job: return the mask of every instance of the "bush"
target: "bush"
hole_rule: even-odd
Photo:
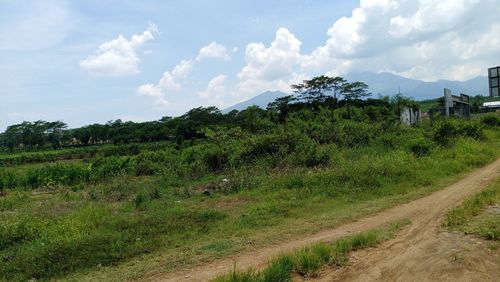
[[[490,115],[486,115],[481,118],[481,122],[483,125],[490,126],[500,126],[500,116],[492,114],[488,114]]]
[[[409,151],[416,157],[418,158],[426,156],[429,154],[433,146],[432,142],[422,137],[413,140],[409,142],[408,147]]]
[[[459,135],[463,137],[469,137],[478,140],[484,138],[484,134],[483,129],[480,123],[471,121],[467,121],[469,122],[460,123],[459,130]]]
[[[129,157],[118,157],[112,156],[114,157],[101,157],[92,162],[90,168],[92,172],[92,176],[93,180],[103,179],[109,177],[124,173],[131,169],[132,165],[131,158]]]
[[[454,119],[450,118],[442,119],[435,122],[432,129],[432,135],[434,140],[439,144],[443,145],[447,145],[452,139],[460,136],[463,137],[469,137],[475,139],[479,139],[483,138],[484,134],[483,130],[480,124],[476,122],[472,121]]]
[[[349,120],[345,120],[336,126],[336,134],[337,138],[336,143],[342,146],[347,147],[352,147],[366,145],[370,144],[374,139],[377,134],[377,129],[375,124],[370,124],[363,122],[356,122]]]
[[[275,156],[285,156],[290,153],[295,152],[300,145],[309,141],[307,137],[291,127],[286,129],[278,130],[274,131],[276,132],[253,136],[243,141],[242,146],[242,151],[238,157],[242,163],[252,162],[260,157]]]
[[[320,166],[329,166],[331,158],[331,154],[330,147],[321,146],[313,141],[308,139],[308,142],[303,143],[298,147],[293,155],[293,159],[295,164],[301,166],[311,167]]]

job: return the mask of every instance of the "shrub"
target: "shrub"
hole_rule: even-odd
[[[112,156],[114,157],[101,157],[92,162],[90,168],[92,172],[92,178],[95,180],[102,179],[120,174],[126,172],[130,169],[132,165],[130,157],[118,157]]]
[[[328,147],[320,146],[312,140],[308,140],[309,142],[302,143],[296,150],[296,151],[293,155],[294,163],[301,166],[311,167],[320,166],[325,166],[330,165],[331,153]]]
[[[409,151],[416,157],[418,158],[426,156],[429,154],[433,146],[432,142],[422,137],[420,137],[409,142],[408,147]]]
[[[443,145],[447,145],[452,139],[460,136],[463,137],[468,137],[476,139],[481,139],[484,135],[483,129],[479,123],[472,121],[454,119],[450,118],[442,119],[435,122],[433,126],[432,133],[434,140],[439,144]]]
[[[433,127],[433,135],[434,141],[435,141],[439,144],[444,145],[448,144],[451,139],[456,137],[458,134],[458,127],[455,121],[450,119],[442,119],[440,120],[435,122],[434,126]]]
[[[484,133],[480,123],[472,121],[470,121],[466,122],[460,123],[459,130],[459,135],[463,137],[468,137],[479,140],[480,139],[484,138]]]
[[[486,115],[481,118],[481,123],[487,126],[500,126],[500,116],[491,114],[487,115]]]
[[[370,144],[374,139],[377,134],[377,130],[374,124],[370,124],[363,122],[355,122],[351,120],[345,120],[336,125],[336,129],[337,143],[342,146],[349,147],[359,146],[366,145]]]

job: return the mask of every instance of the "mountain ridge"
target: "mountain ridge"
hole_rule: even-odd
[[[369,86],[369,90],[375,98],[377,95],[390,96],[400,93],[418,100],[426,100],[441,97],[443,94],[443,89],[448,88],[456,95],[463,93],[470,96],[481,95],[487,96],[488,92],[488,79],[484,76],[480,76],[464,81],[455,81],[442,79],[432,82],[428,82],[415,79],[407,78],[388,72],[375,73],[369,72],[348,73],[344,78],[349,81],[361,81],[365,83]],[[240,103],[234,105],[223,110],[226,113],[235,110],[241,111],[250,106],[255,105],[265,109],[269,103],[280,97],[291,94],[280,91],[266,91]]]

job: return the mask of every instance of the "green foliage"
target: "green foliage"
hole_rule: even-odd
[[[492,127],[496,126],[500,126],[500,117],[499,115],[491,114],[487,114],[489,115],[482,116],[480,119],[482,124],[486,126],[492,126]]]
[[[262,273],[263,281],[268,282],[287,282],[292,280],[292,272],[294,268],[294,261],[292,256],[288,255],[281,255],[274,259],[269,262],[268,267],[263,270]]]
[[[133,202],[136,208],[138,208],[138,209],[143,207],[147,204],[149,199],[148,198],[144,193],[141,192],[133,196]]]
[[[322,258],[315,252],[310,248],[305,248],[295,253],[294,257],[295,263],[295,268],[299,274],[305,277],[311,277],[316,275],[322,265]]]
[[[429,140],[423,137],[420,137],[409,142],[408,147],[411,153],[412,152],[414,156],[418,158],[423,157],[429,155],[429,154],[434,146],[434,144]]]
[[[238,272],[236,269],[236,265],[233,270],[230,274],[221,276],[214,279],[213,281],[216,282],[257,282],[260,280],[257,276],[254,270],[249,270],[245,272]]]
[[[460,137],[468,137],[476,139],[480,139],[484,137],[483,130],[480,124],[474,121],[469,121],[454,119],[447,118],[438,120],[434,124],[432,130],[432,134],[435,141],[439,144],[443,145],[447,145],[453,138]]]

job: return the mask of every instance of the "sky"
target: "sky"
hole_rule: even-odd
[[[156,120],[164,116],[178,116],[195,107],[213,105],[222,109],[269,90],[291,91],[288,86],[320,74],[343,75],[352,72],[389,72],[406,77],[429,81],[441,79],[465,80],[486,74],[488,67],[500,64],[500,0],[243,0],[239,1],[225,0],[142,1],[94,0],[0,0],[0,131],[15,123],[38,120],[63,120],[71,128],[118,119],[137,121]]]

